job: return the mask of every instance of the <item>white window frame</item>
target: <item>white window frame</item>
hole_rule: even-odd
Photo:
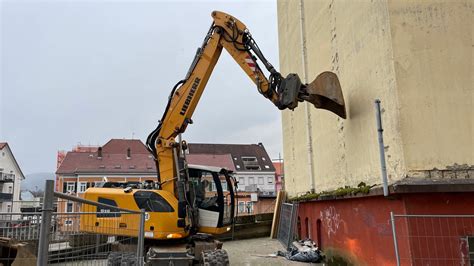
[[[274,178],[272,177],[267,177],[267,183],[269,184],[273,184],[274,182]]]
[[[72,202],[66,202],[65,208],[65,212],[68,213],[73,213],[74,211],[74,203]],[[68,211],[68,207],[70,203],[72,205],[70,205],[71,207],[71,211]]]
[[[238,201],[238,213],[246,213],[246,202],[244,201]],[[242,206],[242,210],[241,208]]]
[[[245,185],[246,184],[245,179],[245,177],[239,177],[239,184],[241,185]]]
[[[254,177],[248,177],[249,181],[249,183],[248,181],[249,185],[254,185],[255,184],[255,180]]]
[[[247,201],[246,204],[246,212],[250,214],[253,214],[254,212],[254,203],[251,201]],[[247,211],[247,206],[250,206],[250,212]]]
[[[258,185],[264,185],[265,181],[264,183],[264,177],[258,177]]]
[[[76,182],[67,181],[66,184],[66,192],[74,192],[75,190]]]
[[[78,182],[77,185],[77,192],[80,193],[84,193],[87,189],[87,182]],[[82,186],[85,189],[83,190],[82,191]]]

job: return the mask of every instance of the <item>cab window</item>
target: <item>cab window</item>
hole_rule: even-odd
[[[139,208],[139,209],[143,209],[148,212],[174,212],[173,208],[163,197],[156,193],[151,191],[138,191],[134,194],[134,198],[136,203]]]

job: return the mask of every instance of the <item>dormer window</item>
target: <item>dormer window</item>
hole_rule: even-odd
[[[246,156],[242,156],[241,158],[243,162],[245,170],[259,170],[261,169],[256,157]]]

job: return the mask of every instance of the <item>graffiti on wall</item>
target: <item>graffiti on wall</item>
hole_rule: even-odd
[[[320,216],[323,223],[326,229],[329,238],[337,232],[342,221],[339,213],[337,213],[336,209],[333,205],[329,207],[324,209],[325,210],[320,211]]]

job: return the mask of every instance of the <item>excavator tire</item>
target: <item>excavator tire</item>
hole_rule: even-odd
[[[226,251],[221,249],[216,249],[218,250],[207,251],[203,251],[201,257],[202,255],[202,265],[207,266],[226,266],[230,265],[229,259],[228,255]]]

